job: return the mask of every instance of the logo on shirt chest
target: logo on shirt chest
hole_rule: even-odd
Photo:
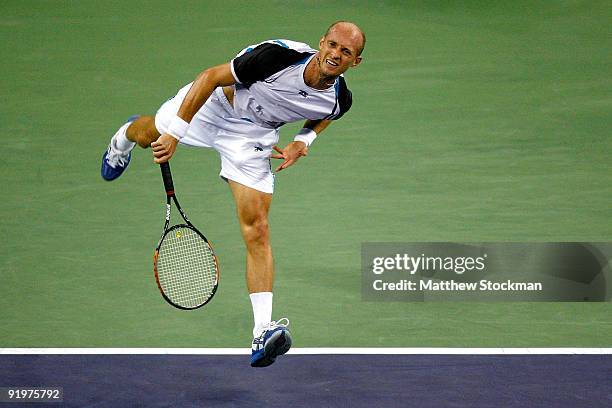
[[[309,95],[306,91],[302,90],[301,90],[297,93],[300,95],[304,97],[305,98],[309,96]]]

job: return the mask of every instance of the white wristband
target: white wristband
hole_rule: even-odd
[[[307,128],[302,128],[294,138],[294,141],[299,141],[303,142],[307,145],[305,146],[310,146],[313,142],[317,136],[317,133],[311,129]]]
[[[167,133],[179,140],[184,137],[187,133],[189,127],[189,123],[188,123],[178,116],[174,116],[169,125],[166,133]]]

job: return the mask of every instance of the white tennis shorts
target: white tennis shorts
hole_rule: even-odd
[[[272,153],[272,147],[278,142],[279,134],[277,129],[264,128],[244,119],[235,116],[235,112],[223,92],[221,88],[217,88],[191,121],[186,136],[181,139],[180,143],[189,146],[213,148],[220,154],[221,162],[220,177],[226,180],[232,180],[262,192],[272,194],[274,187],[274,175],[271,168],[270,157]],[[155,124],[158,131],[162,134],[166,132],[171,120],[176,114],[191,85],[189,84],[178,91],[177,95],[165,102],[158,110],[155,117]]]

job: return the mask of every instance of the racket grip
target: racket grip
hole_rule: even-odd
[[[169,195],[174,195],[174,190],[173,181],[170,168],[169,162],[165,162],[160,164],[161,171],[165,189],[168,196]]]

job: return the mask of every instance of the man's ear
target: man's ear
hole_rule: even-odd
[[[355,61],[353,62],[352,67],[355,67],[359,65],[362,61],[362,57],[361,56],[357,56],[359,57],[356,57]]]
[[[319,50],[321,49],[324,43],[325,37],[326,36],[324,36],[320,38],[319,45]]]

